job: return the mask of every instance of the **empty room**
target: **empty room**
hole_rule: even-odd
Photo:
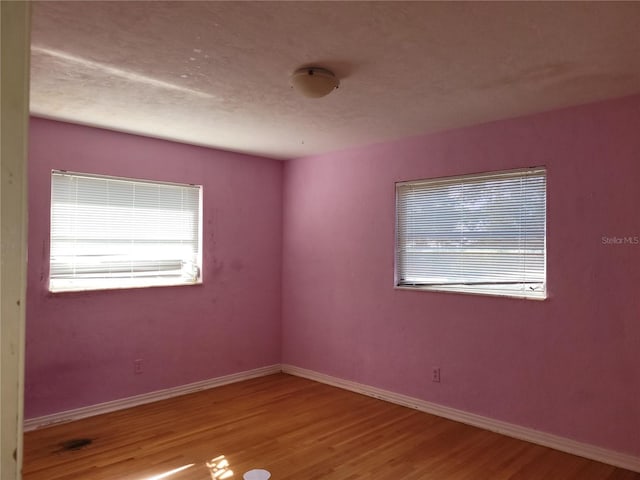
[[[156,2],[3,2],[2,351],[2,473],[10,480],[126,480],[463,479],[640,480],[640,2]],[[22,68],[5,68],[5,37],[22,40]],[[9,87],[24,90],[23,117],[4,115],[19,102]],[[24,157],[5,155],[5,137],[24,147]]]

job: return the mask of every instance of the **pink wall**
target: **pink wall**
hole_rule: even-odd
[[[166,388],[277,363],[280,359],[282,224],[282,162],[34,118],[31,122],[29,172],[29,243],[25,415],[30,418]],[[199,286],[165,287],[128,290],[51,294],[47,291],[48,268],[50,173],[53,168],[138,178],[203,184],[203,204],[204,284]],[[143,358],[143,374],[134,375],[133,360]]]
[[[286,164],[284,177],[283,362],[631,454],[640,454],[640,245],[603,245],[602,237],[640,236],[640,95],[612,101],[292,161]],[[394,182],[399,181],[532,166],[546,164],[548,177],[548,300],[538,301],[445,293],[393,290],[394,242]],[[442,368],[442,384],[429,381],[434,365]]]

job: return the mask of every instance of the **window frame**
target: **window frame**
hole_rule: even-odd
[[[454,293],[533,300],[546,300],[548,296],[547,264],[548,208],[547,169],[545,165],[508,170],[488,171],[461,175],[427,178],[395,182],[395,206],[394,257],[394,288],[399,290],[416,291],[424,291]],[[400,231],[401,217],[400,206],[400,187],[424,184],[430,185],[441,184],[459,185],[465,182],[504,177],[516,177],[519,173],[523,178],[529,175],[536,175],[541,173],[544,179],[543,195],[544,199],[544,218],[543,265],[543,271],[542,290],[527,293],[523,290],[516,290],[508,291],[500,286],[488,287],[488,283],[476,286],[461,283],[448,285],[440,284],[420,284],[404,283],[400,280],[401,276],[400,253],[400,242],[401,238]]]
[[[204,189],[202,185],[147,179],[81,172],[53,168],[50,172],[49,185],[50,189],[49,202],[49,239],[47,291],[52,295],[61,294],[116,290],[125,290],[143,288],[168,287],[201,285],[203,281],[203,203]],[[180,278],[146,276],[142,275],[138,276],[108,279],[107,277],[102,277],[92,285],[80,282],[76,285],[71,285],[72,281],[66,282],[70,285],[52,286],[52,271],[53,221],[54,193],[53,189],[54,175],[66,175],[78,178],[82,177],[87,178],[111,180],[141,184],[197,189],[198,193],[197,208],[197,245],[194,266],[195,274],[193,280],[180,280]]]

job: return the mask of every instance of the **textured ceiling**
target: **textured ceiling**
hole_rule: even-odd
[[[46,1],[33,4],[31,111],[37,115],[208,146],[281,158],[305,156],[383,140],[473,124],[640,92],[640,2],[616,3],[546,2],[542,3],[422,2],[66,2]],[[289,87],[289,74],[299,66],[311,64],[332,68],[342,81],[339,90],[322,99],[302,99]]]

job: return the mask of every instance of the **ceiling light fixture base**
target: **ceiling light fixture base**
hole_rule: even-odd
[[[326,96],[334,90],[338,88],[339,84],[339,80],[332,71],[321,67],[304,67],[296,70],[291,76],[291,82],[293,87],[302,95],[308,98],[318,98]]]

